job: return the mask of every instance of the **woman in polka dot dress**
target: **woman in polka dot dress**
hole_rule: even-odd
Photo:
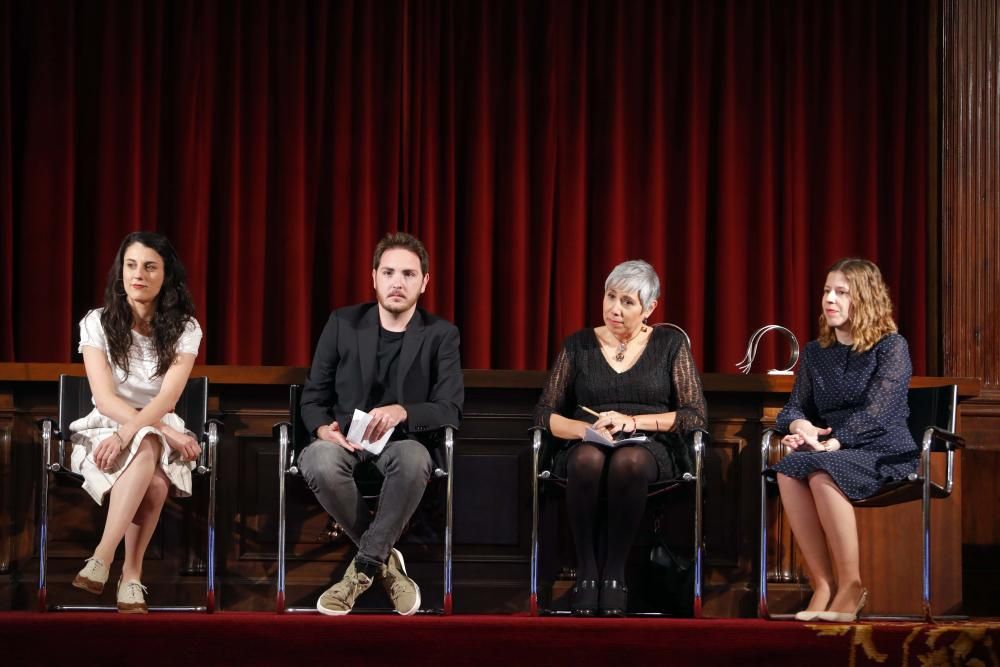
[[[807,564],[814,593],[805,611],[795,614],[798,620],[854,621],[868,597],[860,579],[858,534],[852,501],[870,496],[889,481],[903,479],[917,470],[918,448],[907,428],[907,391],[912,371],[906,340],[896,332],[888,290],[876,265],[864,259],[839,260],[830,268],[823,291],[819,338],[807,344],[791,397],[777,419],[777,428],[786,433],[781,442],[794,451],[768,470],[769,477],[776,476],[785,513]]]

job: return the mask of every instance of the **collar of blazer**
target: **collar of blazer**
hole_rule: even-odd
[[[369,396],[374,378],[376,356],[380,325],[377,304],[362,316],[357,329],[359,356],[362,374],[363,396]],[[416,308],[405,330],[397,371],[396,384],[397,398],[401,403],[404,399],[403,390],[403,381],[415,360],[424,340],[425,334],[424,319],[420,308]],[[418,396],[416,400],[427,400]]]

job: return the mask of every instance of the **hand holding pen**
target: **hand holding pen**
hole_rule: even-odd
[[[634,416],[630,416],[616,411],[606,411],[598,413],[592,409],[582,405],[577,406],[585,412],[597,418],[592,426],[595,430],[606,429],[610,434],[625,433],[634,433],[637,429],[637,422]]]

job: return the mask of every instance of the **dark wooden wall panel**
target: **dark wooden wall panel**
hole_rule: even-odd
[[[1000,478],[1000,7],[995,0],[942,0],[942,100],[941,206],[942,270],[941,294],[944,374],[982,378],[983,390],[979,398],[963,406],[963,424],[969,447],[964,457],[963,562],[965,569],[965,596],[971,613],[1000,615],[1000,513],[995,480]]]

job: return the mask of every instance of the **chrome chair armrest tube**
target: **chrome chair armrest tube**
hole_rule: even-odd
[[[932,439],[931,447],[935,451],[950,451],[965,447],[965,439],[961,436],[955,433],[936,426],[929,426],[925,431],[925,438],[929,432]]]
[[[209,484],[209,493],[207,519],[208,546],[207,551],[207,577],[206,610],[210,613],[215,611],[215,603],[216,527],[215,523],[217,486],[217,455],[221,423],[216,420],[209,420],[207,424],[207,447],[203,450],[203,454],[207,453],[207,472]]]
[[[46,575],[47,571],[48,507],[49,480],[51,447],[51,442],[53,435],[53,420],[46,419],[41,422],[43,449],[41,459],[41,480],[39,518],[39,574],[37,604],[39,611],[45,611],[47,607],[47,590]]]
[[[767,599],[767,529],[768,525],[767,506],[767,483],[763,475],[768,465],[771,439],[778,433],[775,429],[766,429],[762,436],[761,445],[760,508],[759,545],[758,618],[770,618]]]
[[[284,613],[285,609],[286,542],[286,474],[291,471],[285,467],[289,464],[288,458],[291,423],[283,422],[276,424],[274,428],[278,435],[279,448],[278,467],[279,500],[278,517],[278,554],[276,608],[277,613]]]
[[[539,519],[539,477],[540,455],[542,440],[542,429],[534,428],[532,435],[532,524],[530,570],[530,588],[529,611],[532,616],[538,616],[538,569],[539,545],[538,541]]]
[[[453,488],[454,476],[453,472],[454,440],[454,427],[448,425],[445,429],[445,454],[447,470],[445,543],[444,548],[444,579],[445,587],[443,605],[444,615],[451,615],[453,610],[452,597],[452,585],[453,565],[452,561],[453,539]]]
[[[700,429],[694,432],[693,441],[695,472],[694,562],[695,571],[694,576],[693,617],[700,618],[702,614],[702,589],[704,545],[703,540],[703,469],[705,432]]]

